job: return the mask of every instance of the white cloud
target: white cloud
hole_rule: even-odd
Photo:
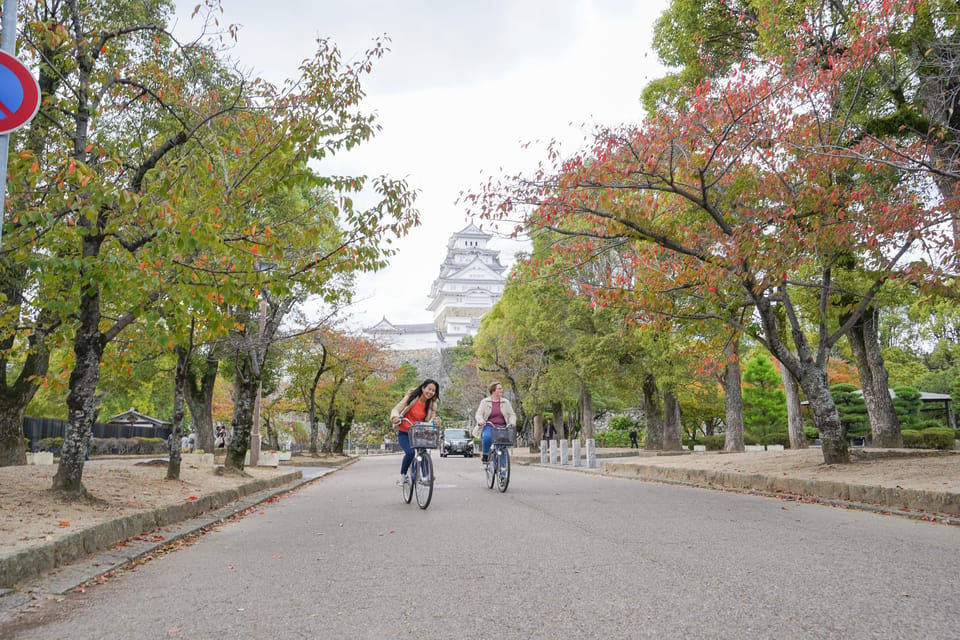
[[[445,254],[448,237],[467,223],[465,206],[454,204],[462,191],[477,190],[486,177],[530,171],[544,156],[542,149],[551,138],[562,141],[566,150],[578,147],[591,125],[638,121],[643,116],[639,98],[645,83],[663,73],[649,47],[653,22],[667,6],[667,0],[497,0],[482,2],[419,0],[357,0],[306,3],[276,0],[266,9],[262,2],[224,0],[221,24],[242,24],[235,56],[243,67],[276,82],[296,75],[299,63],[312,55],[317,37],[332,37],[348,60],[358,57],[379,34],[392,38],[391,51],[377,64],[366,85],[368,97],[363,106],[376,112],[383,129],[373,141],[335,160],[336,171],[406,178],[420,193],[417,205],[424,223],[398,242],[399,252],[385,271],[360,278],[360,299],[355,308],[357,324],[367,326],[385,315],[395,322],[429,322],[427,295]],[[182,33],[192,28],[186,19],[196,2],[177,2]],[[509,262],[519,243],[503,241],[495,245],[505,250],[504,262]],[[534,142],[528,151],[520,149],[524,142]]]

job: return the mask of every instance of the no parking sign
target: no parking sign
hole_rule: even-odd
[[[8,133],[28,123],[38,111],[40,93],[37,81],[27,68],[15,57],[4,51],[0,50],[0,134]]]

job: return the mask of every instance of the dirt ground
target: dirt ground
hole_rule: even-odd
[[[285,473],[297,465],[324,466],[342,466],[350,458],[302,456],[277,469],[261,467],[247,469],[248,477],[215,475],[212,468],[183,463],[179,482],[166,480],[166,463],[140,464],[145,460],[117,459],[93,459],[84,466],[83,484],[99,502],[62,502],[50,489],[57,465],[0,467],[0,553],[43,543],[116,517],[191,500],[206,494],[234,487],[253,478]],[[850,465],[825,465],[819,448],[795,451],[732,453],[699,453],[667,456],[643,454],[635,459],[637,464],[649,464],[790,477],[960,493],[960,453],[919,452],[912,450],[854,450]],[[532,462],[540,460],[537,454],[528,456]]]
[[[58,465],[31,465],[0,468],[0,554],[43,543],[121,516],[189,501],[211,493],[229,489],[258,478],[267,478],[294,470],[297,465],[320,466],[342,466],[349,458],[328,456],[313,457],[301,456],[278,468],[264,467],[246,468],[246,476],[214,474],[213,467],[181,463],[180,479],[176,481],[166,480],[167,460],[152,462],[148,459],[92,459],[84,465],[82,481],[89,493],[96,498],[96,502],[71,502],[60,499],[50,489]]]
[[[841,465],[824,464],[822,452],[818,446],[800,450],[768,451],[736,453],[697,453],[678,455],[641,455],[637,463],[749,474],[756,474],[848,483],[954,493],[960,493],[960,451],[945,452],[904,449],[851,449],[851,464]]]

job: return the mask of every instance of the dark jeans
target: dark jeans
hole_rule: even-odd
[[[404,452],[404,456],[402,460],[401,469],[401,474],[406,474],[415,454],[413,449],[410,445],[410,443],[408,432],[398,431],[398,443]]]

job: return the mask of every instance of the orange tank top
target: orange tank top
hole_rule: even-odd
[[[400,431],[405,432],[407,431],[410,423],[414,423],[424,421],[426,417],[426,408],[424,403],[421,398],[418,398],[410,408],[409,408],[404,417],[410,421],[409,423],[405,420],[401,420],[399,427]]]

